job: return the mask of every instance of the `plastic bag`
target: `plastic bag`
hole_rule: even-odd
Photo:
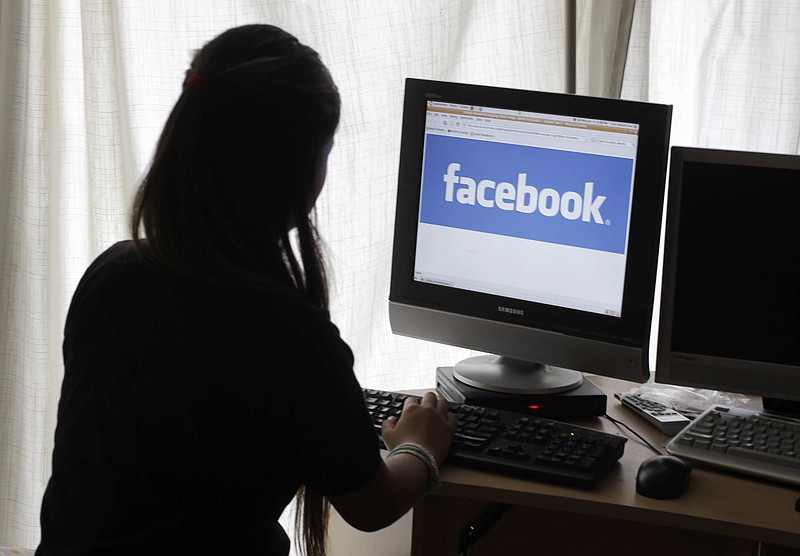
[[[750,400],[748,396],[732,393],[660,384],[656,385],[647,384],[631,389],[630,393],[639,394],[642,398],[663,404],[688,417],[693,418],[709,407],[716,404],[731,406],[739,406],[746,405]]]

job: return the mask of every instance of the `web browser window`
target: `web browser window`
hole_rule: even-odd
[[[636,124],[433,101],[427,103],[426,130],[414,280],[613,316],[621,316],[627,248],[639,128]]]

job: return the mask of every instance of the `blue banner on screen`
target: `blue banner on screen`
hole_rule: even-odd
[[[633,159],[428,134],[426,141],[420,220],[425,223],[623,254],[625,248],[632,181]]]

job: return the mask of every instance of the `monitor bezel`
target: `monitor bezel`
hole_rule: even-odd
[[[671,347],[680,224],[680,212],[684,182],[684,165],[688,163],[718,164],[726,166],[758,167],[795,170],[800,172],[800,156],[783,154],[680,146],[673,146],[671,152],[664,246],[662,292],[656,362],[655,381],[659,383],[759,396],[784,400],[800,401],[800,366],[740,359],[696,353],[673,351]]]
[[[641,350],[643,359],[618,368],[613,365],[578,370],[603,374],[638,382],[647,381],[650,372],[648,356],[664,196],[671,115],[671,106],[614,99],[416,79],[406,80],[389,304],[427,310],[432,315],[456,316],[471,324],[477,321],[508,325],[524,339],[524,329],[540,330],[547,337],[557,336],[593,342],[600,346],[619,346]],[[418,282],[413,279],[424,143],[426,107],[429,100],[638,124],[640,128],[631,215],[629,244],[621,316],[616,317]],[[474,330],[464,341],[451,337],[426,338],[427,333],[419,333],[419,337],[485,351],[487,346],[476,345]],[[564,365],[557,354],[546,360],[536,359],[522,350],[514,356],[547,364]],[[451,322],[446,316],[441,322]]]

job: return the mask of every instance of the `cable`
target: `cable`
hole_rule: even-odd
[[[635,436],[648,447],[654,451],[657,455],[663,455],[663,453],[646,439],[631,427],[622,421],[619,420],[612,417],[606,413],[603,416],[613,423],[618,426],[622,426]]]

